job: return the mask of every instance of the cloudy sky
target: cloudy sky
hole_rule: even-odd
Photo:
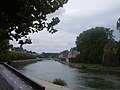
[[[59,17],[61,22],[55,27],[59,30],[58,32],[54,34],[50,34],[46,31],[45,30],[38,33],[32,34],[30,36],[32,40],[32,44],[30,45],[24,45],[23,48],[34,51],[39,53],[44,52],[60,52],[64,50],[68,50],[72,47],[76,47],[75,46],[76,35],[77,36],[83,31],[92,28],[92,27],[101,26],[108,28],[114,29],[115,31],[115,33],[113,33],[117,36],[117,40],[119,38],[120,40],[120,35],[116,30],[116,22],[117,20],[120,16],[120,0],[68,0],[68,3],[62,8],[58,10],[55,14],[49,16],[50,19],[53,16],[57,16]],[[15,42],[11,42],[15,45],[13,46],[18,46]]]

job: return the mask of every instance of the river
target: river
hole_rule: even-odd
[[[35,63],[30,64],[21,66],[18,65],[17,68],[19,70],[23,73],[27,75],[39,78],[43,80],[45,80],[49,82],[54,82],[52,81],[56,78],[61,78],[61,79],[66,81],[68,85],[67,87],[71,88],[75,90],[120,90],[120,74],[110,74],[106,72],[104,72],[88,70],[73,68],[67,65],[65,65],[53,60],[46,60],[42,61],[39,61]]]

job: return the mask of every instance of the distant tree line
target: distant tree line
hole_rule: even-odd
[[[83,63],[88,63],[101,64],[103,59],[103,51],[104,47],[111,38],[114,38],[113,34],[113,30],[109,29],[111,28],[99,27],[94,27],[96,28],[92,28],[82,32],[83,33],[80,33],[76,40],[76,44],[77,48],[80,53],[79,57],[78,55],[77,57],[77,61]],[[118,43],[119,48],[118,52],[119,51],[120,54],[120,42],[115,42]]]
[[[60,53],[45,53],[43,52],[40,56],[43,58],[58,58],[59,54]]]

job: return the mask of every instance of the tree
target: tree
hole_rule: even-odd
[[[9,45],[9,41],[7,40],[0,40],[0,61],[2,61],[6,59],[7,52],[9,48],[8,49]]]
[[[18,43],[20,44],[20,48],[22,48],[24,44],[32,44],[31,39],[30,38],[26,39],[24,40],[26,41],[21,40],[20,39]]]
[[[15,39],[17,40],[29,34],[30,33],[32,33],[40,31],[46,28],[50,33],[53,33],[57,31],[58,30],[54,29],[54,26],[59,23],[60,20],[56,17],[52,18],[51,22],[48,23],[47,20],[47,15],[53,13],[61,7],[63,7],[64,4],[67,3],[67,0],[1,0],[0,3],[0,30],[5,31],[5,34],[2,39]]]
[[[120,32],[120,17],[117,21],[117,28]]]
[[[80,34],[77,38],[76,43],[77,49],[78,47],[78,51],[80,51],[80,55],[79,58],[80,56],[80,61],[84,63],[102,63],[103,49],[105,45],[110,38],[113,38],[112,35],[113,37],[112,33],[113,31],[108,28],[100,27],[95,27],[97,28],[92,28],[88,30],[84,31],[82,32],[84,33],[80,33]]]
[[[17,41],[23,37],[27,37],[28,34],[31,33],[37,32],[45,29],[50,32],[48,33],[54,33],[58,31],[54,28],[54,26],[58,24],[60,21],[58,17],[53,17],[51,21],[49,22],[48,23],[47,15],[53,13],[61,7],[63,7],[64,4],[67,3],[67,0],[1,0],[0,3],[0,44],[1,44],[7,40],[7,41],[15,39]],[[3,50],[7,48],[1,48],[0,54],[2,53],[1,51],[5,51]],[[7,46],[7,42],[6,45],[4,46]]]

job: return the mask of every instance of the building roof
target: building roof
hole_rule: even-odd
[[[104,49],[117,48],[118,47],[117,44],[114,39],[110,39],[108,43],[105,45]]]
[[[77,51],[77,49],[78,48],[74,47],[69,50],[71,51]]]

